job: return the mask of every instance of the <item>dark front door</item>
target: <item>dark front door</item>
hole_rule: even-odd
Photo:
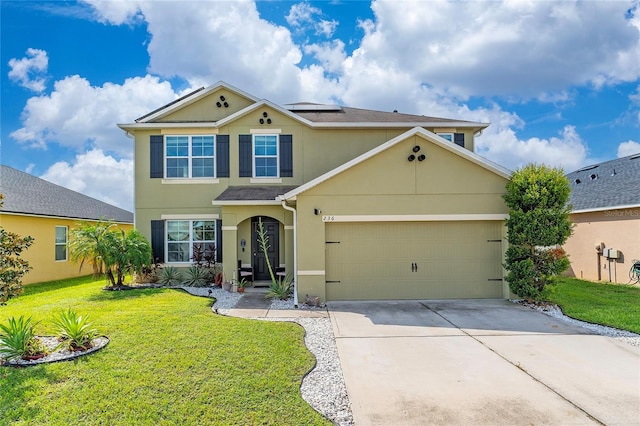
[[[259,236],[259,219],[261,219],[263,229],[266,235],[268,259],[275,274],[275,269],[279,264],[279,221],[268,217],[254,217],[252,220],[252,238],[253,260],[254,280],[271,280],[264,251],[261,244]]]

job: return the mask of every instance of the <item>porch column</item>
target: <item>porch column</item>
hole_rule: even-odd
[[[235,215],[229,214],[223,214],[222,232],[223,248],[223,267],[224,279],[230,281],[237,278],[237,262],[238,258],[237,253],[237,226],[235,222]]]

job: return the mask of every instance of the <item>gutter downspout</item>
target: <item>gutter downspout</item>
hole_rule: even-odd
[[[298,291],[297,278],[298,274],[297,251],[297,211],[295,208],[287,206],[285,198],[281,198],[282,207],[286,210],[293,212],[293,245],[294,255],[293,253],[294,267],[294,304],[295,308],[298,308]]]

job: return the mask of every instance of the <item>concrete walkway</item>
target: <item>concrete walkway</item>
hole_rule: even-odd
[[[577,424],[640,425],[640,349],[608,337],[590,334],[581,328],[504,300],[458,300],[443,301],[329,302],[329,309],[338,351],[356,425],[490,424],[494,425]]]
[[[328,314],[327,310],[313,309],[287,309],[281,310],[275,309],[271,309],[271,300],[265,298],[265,292],[258,289],[252,289],[245,292],[244,296],[240,299],[236,306],[227,313],[228,316],[247,318],[327,318]]]

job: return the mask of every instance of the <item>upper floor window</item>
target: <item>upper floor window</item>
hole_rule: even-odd
[[[465,141],[464,134],[465,133],[453,133],[447,132],[445,133],[437,133],[437,135],[450,142],[452,142],[459,146],[463,147],[465,146],[464,139]]]
[[[211,178],[215,177],[215,137],[212,135],[205,135],[201,136],[165,136],[165,176],[168,178]]]
[[[216,224],[215,220],[169,220],[166,222],[167,242],[166,250],[168,262],[180,262],[184,263],[191,262],[195,248],[199,249],[205,255],[215,256],[216,238]]]
[[[279,177],[279,162],[278,135],[254,135],[253,144],[253,170],[254,168],[253,177]]]
[[[444,139],[448,140],[449,142],[453,142],[454,140],[454,134],[452,133],[438,133],[436,134]]]
[[[55,226],[55,261],[67,261],[67,238],[68,228],[65,226]]]

